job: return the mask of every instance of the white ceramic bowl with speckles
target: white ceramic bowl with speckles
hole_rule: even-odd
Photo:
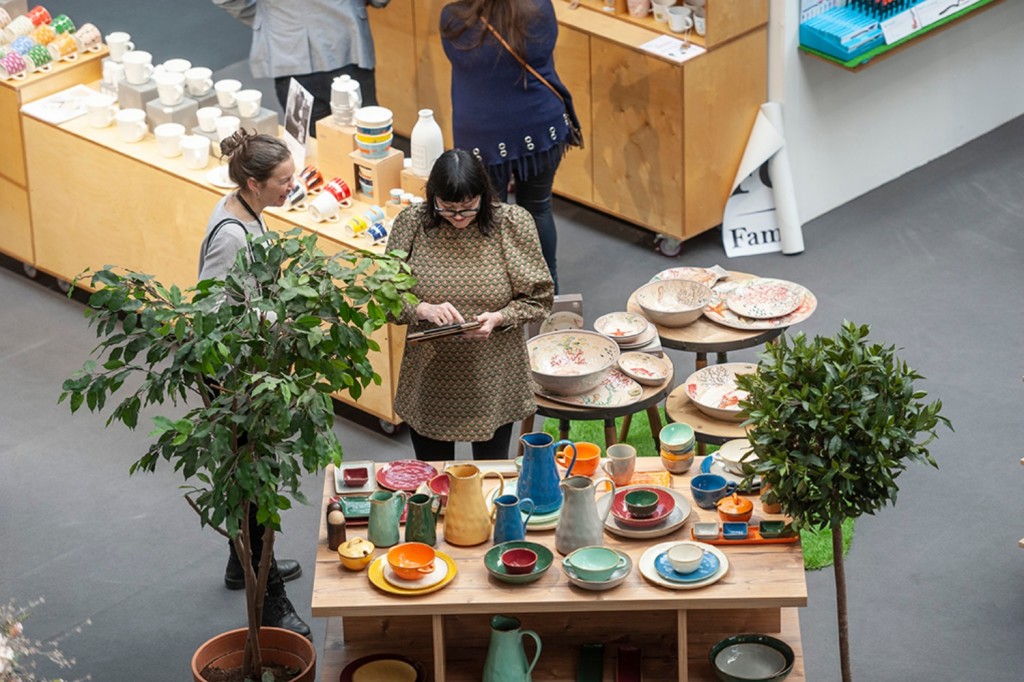
[[[533,380],[546,391],[558,395],[577,395],[588,392],[598,386],[610,370],[616,366],[620,353],[618,345],[614,340],[596,332],[581,330],[564,330],[538,335],[527,342]]]

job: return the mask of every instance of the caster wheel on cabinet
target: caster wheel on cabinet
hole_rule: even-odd
[[[683,249],[683,241],[661,235],[657,235],[655,242],[655,248],[664,256],[671,258],[679,256]]]
[[[38,273],[37,269],[33,266],[27,263],[23,263],[22,266],[24,274],[29,278],[34,279],[37,277]]]
[[[56,283],[58,287],[61,292],[67,294],[71,290],[72,286],[71,282],[58,278],[57,277]]]
[[[388,421],[384,419],[380,419],[379,424],[381,431],[385,434],[391,436],[396,434],[399,429],[399,425]]]

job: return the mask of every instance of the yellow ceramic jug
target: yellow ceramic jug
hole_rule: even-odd
[[[482,475],[479,468],[471,464],[458,464],[449,467],[445,472],[449,480],[449,493],[444,522],[444,539],[453,545],[470,546],[485,543],[491,536],[492,518],[483,497],[483,479],[492,473],[498,477],[500,487],[496,495],[502,495],[504,488],[504,479],[498,471],[489,471]]]

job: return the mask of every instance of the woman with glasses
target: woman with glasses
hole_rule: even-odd
[[[555,70],[554,55],[558,26],[551,0],[455,0],[442,9],[440,26],[443,48],[452,68],[452,126],[455,146],[471,151],[483,161],[502,202],[507,199],[509,181],[515,179],[515,202],[529,211],[535,221],[545,259],[558,289],[556,257],[557,233],[552,211],[552,188],[559,161],[572,143],[570,124],[579,125],[570,94]]]
[[[454,458],[454,442],[471,442],[474,459],[507,459],[513,424],[536,411],[523,327],[529,321],[543,318],[551,309],[554,286],[543,257],[533,219],[525,209],[499,202],[483,164],[470,153],[457,149],[443,153],[436,161],[427,182],[425,203],[407,208],[395,219],[387,246],[388,251],[403,251],[417,281],[412,291],[420,301],[416,306],[407,305],[396,321],[409,325],[410,332],[470,321],[479,321],[480,327],[460,334],[406,345],[394,408],[409,426],[417,459],[434,461]]]

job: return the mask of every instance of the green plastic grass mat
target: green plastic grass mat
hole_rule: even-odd
[[[802,544],[806,570],[815,570],[829,566],[833,562],[830,530],[820,532],[802,531]],[[649,421],[645,410],[633,415],[630,429],[625,442],[636,448],[638,456],[649,457],[658,455],[651,437]],[[604,423],[600,419],[591,421],[570,421],[569,439],[575,442],[592,442],[604,448]],[[843,523],[844,554],[848,553],[854,532],[853,520],[849,519]],[[545,419],[542,430],[558,439],[558,419]],[[616,420],[616,429],[621,429],[622,417]],[[661,410],[662,424],[667,424],[663,410]],[[708,446],[708,453],[717,450],[716,446]]]

